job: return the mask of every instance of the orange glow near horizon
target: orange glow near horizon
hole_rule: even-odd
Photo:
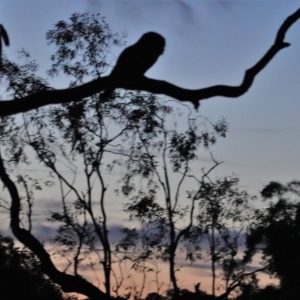
[[[212,295],[211,287],[212,285],[212,281],[210,270],[206,267],[200,267],[198,268],[185,266],[177,272],[178,284],[181,289],[187,289],[193,292],[195,283],[200,282],[200,290]],[[143,281],[143,277],[142,273],[133,272],[135,271],[128,269],[125,271],[129,273],[124,275],[124,277],[129,276],[124,282],[123,287],[119,291],[119,295],[121,296],[131,291],[131,299],[135,291],[140,292],[142,288]],[[168,289],[172,288],[169,278],[168,269],[168,265],[162,262],[159,266],[161,271],[160,271],[158,280],[160,285],[162,285],[159,291],[160,294],[164,294]],[[156,286],[154,273],[147,273],[146,283],[143,290],[142,297],[143,299],[149,292],[157,292],[157,286]],[[87,270],[81,274],[84,278],[91,282],[103,291],[105,291],[103,281],[104,283],[103,277],[99,276],[96,280],[95,273]],[[263,287],[269,284],[277,285],[279,283],[277,279],[270,278],[267,274],[259,273],[258,277],[259,281],[259,286]],[[217,296],[223,292],[221,280],[217,280],[216,289]],[[86,299],[86,296],[77,294],[79,299]],[[114,285],[114,281],[112,278],[112,289]],[[112,296],[116,296],[116,294],[112,292]],[[101,274],[101,269],[97,273]]]

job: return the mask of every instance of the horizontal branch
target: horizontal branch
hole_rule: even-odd
[[[48,253],[40,242],[27,230],[20,227],[20,220],[19,216],[20,210],[20,198],[15,184],[9,177],[5,170],[2,158],[0,157],[0,177],[3,183],[7,188],[10,194],[11,200],[11,227],[14,235],[22,244],[33,252],[38,258],[41,264],[42,271],[51,278],[51,280],[58,284],[64,292],[68,293],[73,292],[79,293],[87,296],[91,299],[108,300],[111,298],[96,287],[78,275],[76,276],[70,275],[60,271],[55,267]]]
[[[174,98],[180,101],[188,101],[192,103],[197,110],[201,100],[219,96],[234,98],[238,97],[246,93],[251,86],[256,76],[273,58],[280,50],[291,45],[283,41],[288,30],[300,17],[300,9],[299,9],[286,19],[278,30],[274,44],[270,48],[262,58],[252,67],[246,71],[242,83],[236,86],[217,85],[205,88],[193,90],[182,88],[165,81],[157,80],[144,77],[137,79],[139,80],[129,78],[121,82],[112,82],[115,87],[130,90],[138,90],[145,91],[156,94],[163,94]],[[91,96],[111,86],[112,77],[107,76],[73,88],[57,90],[47,90],[38,92],[20,99],[0,101],[0,116],[6,116],[28,111],[51,104],[65,103],[72,101],[78,101]]]

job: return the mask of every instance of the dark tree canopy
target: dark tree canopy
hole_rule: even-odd
[[[45,277],[41,270],[40,265],[35,257],[29,251],[22,251],[14,247],[12,240],[7,237],[3,237],[0,233],[0,285],[1,295],[5,297],[6,300],[21,300],[25,299],[36,300],[71,300],[71,298],[64,298],[58,287]]]
[[[300,290],[300,279],[299,275],[300,265],[300,238],[299,234],[300,230],[300,205],[299,201],[300,181],[293,181],[286,185],[281,184],[277,182],[270,182],[261,192],[262,196],[267,200],[271,199],[276,201],[270,202],[268,208],[264,211],[256,216],[256,219],[247,237],[247,241],[248,249],[246,253],[245,259],[250,259],[255,252],[262,251],[264,263],[269,264],[268,270],[280,280],[281,291],[286,299],[295,300],[299,298]]]

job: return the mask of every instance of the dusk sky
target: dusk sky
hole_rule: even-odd
[[[163,1],[138,0],[132,1],[53,1],[9,1],[1,0],[0,5],[0,19],[9,33],[11,46],[4,49],[5,54],[12,60],[17,59],[17,51],[23,47],[30,52],[32,58],[37,60],[41,67],[40,75],[46,77],[45,72],[50,66],[50,56],[53,52],[53,47],[47,45],[45,34],[57,21],[68,19],[72,13],[88,11],[102,14],[115,32],[127,32],[127,45],[135,43],[143,33],[150,31],[158,32],[165,37],[167,43],[164,53],[146,75],[151,78],[162,79],[182,87],[194,89],[220,84],[239,85],[243,78],[245,70],[253,66],[265,53],[273,43],[278,29],[286,18],[300,7],[299,1],[251,1],[190,1],[186,0],[176,1],[167,0]],[[239,175],[241,187],[256,195],[270,180],[284,183],[299,178],[300,170],[300,123],[299,119],[300,105],[300,20],[289,29],[285,41],[292,45],[280,51],[267,66],[256,78],[250,90],[244,95],[238,98],[217,97],[202,101],[198,112],[192,112],[196,117],[198,113],[216,122],[223,117],[229,122],[229,129],[227,137],[219,140],[210,150],[218,161],[224,161],[211,176]],[[199,156],[198,166],[209,166],[209,151],[203,151]],[[62,78],[61,82],[55,81],[55,88],[66,88],[69,81]],[[116,48],[116,58],[123,48]]]
[[[132,44],[146,31],[156,31],[163,35],[167,42],[165,51],[154,66],[147,72],[147,76],[168,81],[186,88],[199,88],[219,84],[238,85],[242,80],[245,70],[255,64],[269,48],[273,42],[278,29],[287,16],[299,8],[299,1],[63,1],[0,1],[0,18],[10,34],[11,47],[4,49],[9,58],[16,58],[16,51],[24,47],[41,66],[41,75],[50,66],[49,58],[54,49],[46,44],[45,34],[57,21],[69,18],[72,13],[87,10],[94,13],[100,12],[115,31],[128,33],[128,45]],[[242,185],[250,191],[256,193],[271,180],[278,180],[284,183],[297,178],[300,170],[299,159],[300,139],[299,102],[300,86],[298,81],[300,70],[300,23],[296,22],[288,32],[286,39],[292,46],[281,51],[256,78],[253,85],[247,93],[237,99],[218,97],[202,101],[199,113],[215,122],[223,117],[230,123],[227,139],[222,139],[211,149],[216,159],[225,162],[214,172],[218,176],[228,175],[233,173],[239,175]],[[67,81],[61,80],[58,87],[67,87]],[[116,57],[122,49],[116,48]],[[209,157],[208,153],[202,152],[203,156]]]

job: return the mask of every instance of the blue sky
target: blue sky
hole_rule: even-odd
[[[273,43],[278,29],[287,16],[291,14],[300,7],[299,1],[187,1],[137,1],[87,1],[81,0],[49,1],[1,0],[0,5],[0,21],[6,28],[10,36],[11,47],[4,49],[9,58],[16,59],[18,50],[24,47],[41,66],[41,76],[50,65],[49,58],[54,48],[46,44],[45,34],[57,21],[69,18],[72,13],[88,10],[94,13],[100,12],[115,31],[128,33],[128,45],[132,44],[146,31],[156,31],[163,35],[167,42],[165,52],[148,72],[147,76],[168,81],[186,88],[199,88],[219,84],[237,85],[241,82],[245,71],[257,62]],[[300,39],[300,20],[288,32],[286,39],[292,46],[281,51],[256,78],[253,85],[245,95],[235,99],[219,97],[203,101],[199,110],[200,114],[216,122],[223,117],[230,123],[227,139],[220,139],[212,149],[215,159],[225,162],[215,170],[212,176],[239,175],[242,187],[255,194],[271,180],[278,180],[284,183],[294,179],[299,179],[300,169],[300,123],[299,119],[300,105]],[[209,152],[201,152],[200,159],[197,163],[199,167],[208,165]],[[68,81],[62,78],[55,87],[60,88],[68,86]],[[53,201],[51,204],[39,204],[37,209],[56,207]],[[114,205],[109,205],[109,212],[114,216]],[[123,50],[119,48],[115,53],[116,57]]]
[[[87,10],[96,13],[100,12],[115,31],[126,31],[128,35],[128,45],[134,43],[143,33],[151,30],[161,33],[167,40],[166,50],[152,69],[148,71],[147,76],[166,80],[187,88],[197,88],[220,84],[236,85],[241,82],[245,70],[257,62],[273,42],[277,31],[285,18],[299,8],[299,1],[82,1],[0,1],[0,19],[10,34],[11,46],[4,51],[12,58],[18,57],[16,53],[22,46],[41,64],[41,75],[49,65],[49,57],[54,49],[46,44],[45,33],[56,21],[68,18],[72,13]],[[219,176],[235,173],[240,176],[241,184],[253,192],[258,192],[269,180],[278,180],[285,182],[297,178],[300,170],[299,158],[300,142],[299,102],[300,87],[299,83],[300,73],[300,21],[289,30],[285,40],[291,43],[290,47],[281,51],[258,76],[248,93],[237,99],[218,97],[201,102],[199,113],[216,121],[222,117],[226,118],[230,125],[227,138],[219,141],[212,150],[216,159],[225,162],[214,173]],[[61,80],[58,87],[65,87],[68,83]],[[117,49],[117,56],[122,49]],[[202,153],[208,157],[209,153]]]

